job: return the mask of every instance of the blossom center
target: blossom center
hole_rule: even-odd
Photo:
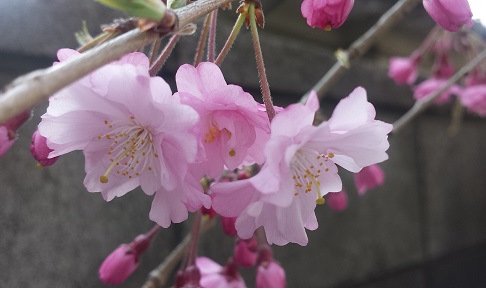
[[[297,196],[300,194],[315,191],[317,194],[316,204],[323,204],[324,202],[320,188],[320,176],[330,170],[326,163],[330,160],[329,159],[334,157],[334,153],[322,154],[312,149],[302,148],[297,151],[292,159],[290,168],[293,176],[295,191],[294,195]]]
[[[100,182],[104,183],[108,183],[108,176],[112,171],[119,175],[124,176],[130,179],[139,176],[143,170],[156,170],[155,161],[159,156],[153,142],[153,137],[149,129],[146,128],[136,121],[134,116],[131,116],[129,122],[123,121],[115,121],[110,123],[108,120],[104,120],[104,123],[110,130],[105,136],[98,136],[98,140],[110,140],[111,142],[107,154],[111,163],[106,172],[100,176]]]
[[[229,140],[231,138],[232,134],[229,130],[225,128],[221,130],[215,122],[213,122],[205,133],[203,142],[211,144],[212,143],[217,139],[222,137],[223,133]],[[233,147],[228,151],[228,155],[232,157],[236,156],[236,151]]]

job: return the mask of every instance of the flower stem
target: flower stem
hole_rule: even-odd
[[[200,233],[202,217],[201,211],[197,211],[195,215],[191,236],[191,240],[188,251],[188,256],[187,254],[186,260],[185,267],[195,265],[195,261],[197,254],[197,250]]]
[[[211,14],[207,14],[205,19],[200,37],[199,39],[194,61],[194,66],[197,66],[202,60],[203,53],[206,42],[210,24],[211,18]]]
[[[263,101],[265,105],[267,114],[270,121],[271,122],[276,113],[275,112],[272,101],[269,85],[266,75],[265,69],[262,52],[259,39],[257,24],[256,25],[255,7],[254,3],[252,3],[249,10],[250,16],[251,36],[252,34],[253,43],[255,51],[255,55],[257,64],[257,67],[260,79],[260,84],[262,92],[263,97]]]
[[[153,76],[157,75],[157,74],[165,63],[168,58],[173,50],[175,46],[180,38],[180,35],[175,34],[177,35],[173,35],[161,53],[157,59],[150,68],[149,71],[150,75]]]
[[[150,65],[153,65],[154,62],[158,51],[160,46],[161,40],[162,39],[156,39],[158,40],[154,41],[152,47],[149,59],[150,59]]]
[[[392,133],[395,134],[399,132],[404,126],[408,124],[423,111],[431,105],[436,98],[464,76],[483,60],[486,59],[486,49],[485,49],[471,61],[463,67],[450,78],[448,79],[446,83],[437,90],[429,94],[422,99],[416,102],[413,107],[398,120],[393,124],[393,128]]]
[[[216,34],[217,22],[218,8],[211,13],[211,19],[209,29],[208,48],[207,55],[207,59],[210,63],[215,61],[216,41]]]
[[[247,13],[243,13],[239,14],[238,18],[224,46],[219,54],[216,59],[214,63],[220,66],[226,57],[233,45],[239,33],[247,15]]]

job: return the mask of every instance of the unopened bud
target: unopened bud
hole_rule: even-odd
[[[46,166],[50,166],[52,165],[57,161],[58,157],[49,158],[49,153],[53,151],[53,150],[48,147],[46,138],[40,134],[38,130],[36,130],[33,135],[32,138],[32,142],[30,148],[30,150],[34,158],[38,161],[40,165],[46,167]]]
[[[236,217],[225,217],[221,216],[221,222],[223,230],[224,233],[229,236],[237,236],[237,232],[235,228],[235,225]]]
[[[258,246],[255,237],[247,240],[238,239],[234,249],[234,258],[237,263],[242,266],[249,268],[254,266],[258,257],[257,252]]]

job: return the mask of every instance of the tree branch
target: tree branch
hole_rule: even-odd
[[[486,48],[472,60],[463,67],[450,78],[448,79],[446,83],[437,90],[429,94],[422,99],[416,102],[413,107],[398,120],[393,124],[392,134],[398,133],[403,127],[409,123],[422,112],[431,105],[436,98],[464,76],[483,60],[486,59]]]
[[[154,32],[147,31],[143,32],[138,29],[134,29],[104,44],[94,48],[76,57],[49,68],[35,71],[20,77],[7,86],[5,91],[0,96],[0,123],[46,100],[52,95],[66,86],[81,78],[100,67],[118,59],[127,53],[135,51],[140,48],[159,38],[159,34]],[[179,9],[173,10],[177,18],[175,27],[183,27],[208,13],[233,0],[199,0]]]
[[[354,42],[351,45],[346,52],[350,63],[363,55],[367,52],[374,42],[387,32],[402,19],[405,14],[416,6],[421,0],[400,0],[391,8],[364,34]],[[338,60],[329,71],[310,89],[315,91],[321,100],[324,95],[344,73],[346,71],[346,67]],[[306,99],[310,91],[302,98],[301,102],[305,102]]]

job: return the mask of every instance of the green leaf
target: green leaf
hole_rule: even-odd
[[[104,5],[114,9],[120,10],[126,13],[131,16],[143,18],[151,20],[156,22],[160,22],[163,18],[165,14],[166,7],[161,0],[96,0]]]

